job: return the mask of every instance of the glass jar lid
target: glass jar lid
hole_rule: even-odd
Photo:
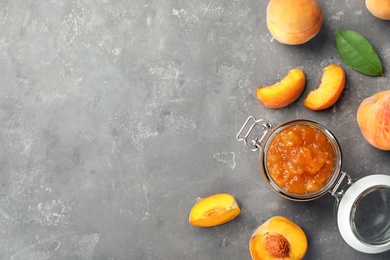
[[[365,253],[379,253],[390,250],[390,176],[381,174],[374,174],[362,178],[352,183],[346,190],[338,202],[337,211],[337,220],[339,231],[343,238],[352,248]]]

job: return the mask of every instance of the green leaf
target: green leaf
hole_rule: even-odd
[[[349,66],[353,69],[363,74],[371,76],[384,76],[383,71],[382,64],[377,54],[369,42],[362,36],[358,33],[354,31],[348,30],[339,30],[336,34],[336,48],[341,59]]]

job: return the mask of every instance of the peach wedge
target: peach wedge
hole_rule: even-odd
[[[339,98],[344,88],[345,84],[345,73],[342,67],[332,64],[324,68],[320,86],[316,89],[310,92],[307,97],[304,101],[304,106],[311,110],[323,110],[328,108],[335,104]]]
[[[190,212],[189,219],[189,223],[194,226],[203,227],[210,227],[220,225],[225,223],[235,218],[240,213],[240,209],[238,205],[233,196],[226,194],[216,194],[200,200],[193,206]]]
[[[308,246],[307,238],[303,230],[296,224],[287,218],[280,216],[276,216],[271,218],[260,226],[253,234],[250,240],[249,247],[251,256],[253,260],[275,260],[279,259],[290,260],[300,260],[305,256]]]
[[[302,93],[305,87],[306,81],[305,75],[302,70],[297,68],[289,71],[287,75],[279,82],[273,85],[269,86],[264,86],[256,89],[256,93],[258,98],[263,105],[269,108],[281,108],[287,106],[295,101]]]

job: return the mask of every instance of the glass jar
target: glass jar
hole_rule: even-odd
[[[236,137],[239,141],[243,141],[247,147],[254,151],[260,150],[260,170],[267,184],[279,195],[287,199],[297,201],[307,201],[316,199],[327,193],[329,193],[336,198],[335,209],[338,227],[343,238],[350,246],[359,251],[367,253],[378,253],[390,250],[390,176],[382,174],[375,174],[353,181],[349,175],[342,170],[342,154],[340,146],[336,138],[330,130],[323,125],[315,121],[304,119],[297,119],[285,122],[273,128],[272,123],[263,119],[257,119],[250,116],[245,122]],[[272,143],[281,132],[296,126],[302,126],[309,127],[318,131],[325,136],[333,151],[333,168],[331,174],[322,187],[310,192],[300,193],[292,192],[278,184],[279,182],[274,179],[267,164],[269,151]]]

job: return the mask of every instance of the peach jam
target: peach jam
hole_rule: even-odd
[[[326,135],[318,129],[309,125],[292,125],[277,133],[271,142],[266,153],[266,160],[265,162],[268,174],[276,185],[287,192],[295,194],[305,194],[315,192],[323,188],[333,173],[335,157],[333,148]]]

